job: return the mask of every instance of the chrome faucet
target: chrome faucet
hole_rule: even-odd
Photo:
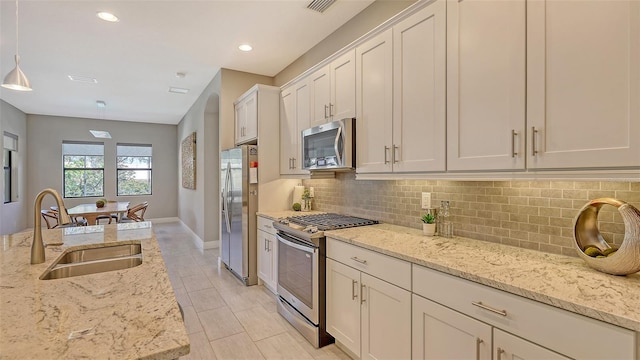
[[[34,205],[34,232],[31,250],[31,264],[39,264],[45,261],[44,243],[42,238],[41,219],[41,207],[42,201],[45,195],[48,194],[52,195],[56,200],[59,212],[58,213],[58,222],[61,226],[72,222],[70,217],[67,212],[62,199],[58,192],[50,187],[41,191],[36,197]]]

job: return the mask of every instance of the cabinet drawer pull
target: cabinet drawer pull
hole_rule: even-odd
[[[517,137],[518,133],[513,129],[512,130],[511,144],[512,146],[512,158],[515,158],[518,154],[518,153],[515,148],[515,140]]]
[[[538,152],[537,147],[537,136],[538,130],[537,130],[534,125],[532,128],[532,156],[536,156]]]
[[[357,297],[357,290],[356,292],[355,288],[358,282],[356,280],[352,280],[352,300],[355,300]]]
[[[360,259],[356,257],[351,257],[350,259],[362,264],[367,264],[367,261],[365,260]]]
[[[333,112],[334,104],[331,104],[330,102],[329,107],[329,116],[333,116],[334,115]]]
[[[389,162],[387,157],[387,153],[390,148],[386,146],[384,146],[384,164],[388,164]]]
[[[324,118],[326,119],[328,118],[327,111],[328,107],[325,103],[324,108]]]
[[[481,302],[471,302],[472,305],[476,306],[481,308],[495,313],[503,316],[507,316],[507,311],[505,310],[499,310],[486,305]]]
[[[360,289],[361,300],[360,303],[362,304],[367,301],[366,300],[364,296],[364,294],[366,287],[364,284],[361,284]]]
[[[482,339],[478,338],[476,340],[476,360],[480,360],[480,346],[484,341]]]
[[[501,360],[501,357],[504,352],[505,354],[505,350],[501,349],[503,348],[498,347],[497,350],[497,360]]]

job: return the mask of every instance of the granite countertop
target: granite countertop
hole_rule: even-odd
[[[424,236],[421,230],[386,224],[380,224],[325,232],[326,236],[456,276],[511,293],[632,330],[640,332],[640,273],[624,276],[608,275],[590,268],[580,259],[465,238],[455,237],[450,239]]]
[[[46,246],[45,251],[46,260],[43,264],[30,265],[31,231],[4,236],[0,252],[0,357],[4,359],[50,359],[54,358],[173,359],[189,353],[189,340],[161,253],[150,222],[141,222],[46,230],[42,230],[45,243],[65,243],[60,246]],[[138,243],[142,244],[143,264],[129,269],[53,280],[39,280],[39,276],[68,248],[90,247],[113,242],[125,243]]]

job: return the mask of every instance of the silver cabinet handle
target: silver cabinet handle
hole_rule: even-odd
[[[484,341],[482,339],[478,338],[476,340],[476,360],[480,360],[480,346]]]
[[[367,264],[367,261],[365,260],[360,259],[357,257],[351,257],[350,259],[362,264]]]
[[[505,350],[499,347],[497,349],[497,360],[501,360],[501,357],[504,352],[505,354]]]
[[[271,252],[272,248],[271,250],[271,240],[268,240],[267,238],[267,251],[270,252]]]
[[[296,159],[294,156],[292,159],[293,165],[292,169],[296,169]]]
[[[398,163],[398,161],[396,159],[396,152],[399,148],[398,146],[394,145],[393,144],[392,161],[394,163]]]
[[[273,228],[269,225],[262,225],[266,228],[269,229]]]
[[[515,140],[517,137],[518,133],[513,129],[512,130],[512,137],[511,141],[512,149],[512,158],[515,158],[518,154],[518,153],[515,148]]]
[[[384,146],[384,164],[388,164],[389,162],[387,158],[387,153],[390,148],[386,146]]]
[[[330,117],[334,115],[333,112],[334,104],[331,104],[330,102],[329,107],[329,115]]]
[[[499,310],[492,307],[486,305],[481,302],[471,302],[472,305],[476,306],[481,308],[503,316],[507,316],[507,311],[505,310]]]
[[[534,125],[532,128],[532,155],[535,156],[536,156],[538,152],[537,147],[537,136],[538,130],[537,130]]]
[[[367,301],[366,300],[364,296],[364,294],[366,287],[364,284],[361,284],[360,289],[361,300],[360,303],[362,304]]]
[[[352,300],[354,300],[358,297],[357,292],[355,289],[356,285],[357,285],[358,281],[354,280],[352,280]]]
[[[327,113],[328,105],[325,104],[324,107],[324,118],[327,119],[328,117]]]

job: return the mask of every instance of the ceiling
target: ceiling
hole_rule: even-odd
[[[221,68],[225,68],[270,76],[275,75],[370,4],[374,0],[338,0],[322,14],[305,8],[311,0],[276,0],[124,1],[82,1],[21,0],[19,4],[19,42],[20,66],[30,81],[33,92],[21,92],[0,88],[0,98],[28,114],[36,114],[170,124],[177,124]],[[1,0],[0,5],[0,69],[2,78],[14,68],[15,40],[15,0]],[[116,23],[108,23],[97,18],[98,11],[110,11],[121,19]],[[98,83],[72,82],[67,75],[95,78]],[[253,45],[254,51],[242,52],[237,47],[244,42]],[[187,94],[169,93],[169,87],[190,89]],[[96,104],[98,100],[105,101],[106,107],[100,110]],[[176,77],[178,71],[187,74],[184,78]]]

